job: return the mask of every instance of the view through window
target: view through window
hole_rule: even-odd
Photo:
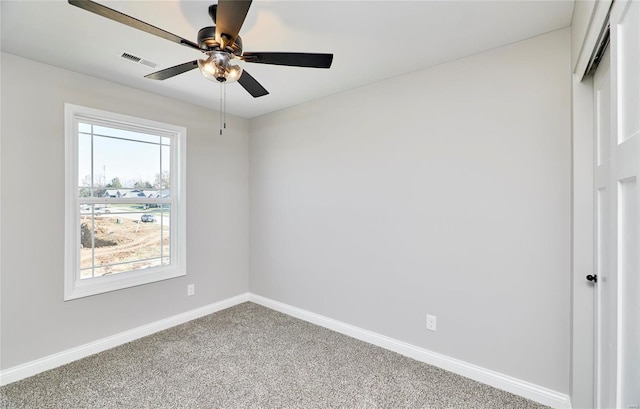
[[[81,250],[80,279],[89,278],[162,265],[169,265],[171,260],[170,246],[171,188],[171,138],[164,137],[110,127],[96,125],[78,120],[78,158],[79,178],[78,185]]]

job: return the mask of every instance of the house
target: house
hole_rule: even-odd
[[[305,88],[275,77],[272,94],[291,92],[301,94],[297,103],[253,116],[227,115],[225,132],[219,132],[218,111],[169,96],[174,85],[136,82],[130,86],[108,80],[99,63],[91,65],[95,76],[26,58],[6,49],[3,30],[1,132],[1,373],[5,383],[75,358],[105,339],[127,340],[123,334],[145,335],[139,328],[160,327],[174,317],[191,317],[249,300],[338,329],[349,328],[352,334],[555,407],[594,407],[594,285],[583,277],[594,272],[593,183],[593,74],[584,77],[611,2],[568,2],[573,12],[555,29],[515,42],[311,99]],[[61,291],[64,262],[64,107],[65,102],[184,126],[188,133],[187,213],[188,269],[186,276],[65,302]],[[414,36],[384,31],[384,24],[372,21],[379,35],[412,42],[418,52],[446,40]],[[2,1],[3,28],[13,16],[16,5]],[[438,332],[425,331],[425,314],[438,316]],[[239,109],[263,109],[265,102],[248,99]],[[460,26],[461,43],[475,42]],[[325,80],[312,75],[331,89],[340,79]],[[197,294],[188,298],[185,288],[193,283]],[[37,48],[43,58],[49,52],[46,46]],[[518,3],[497,2],[508,8]],[[160,193],[141,192],[147,198]],[[368,71],[379,69],[372,61]],[[114,29],[113,36],[127,37]]]
[[[122,189],[106,189],[103,195],[103,197],[108,198],[118,198],[130,196],[131,197],[136,197],[134,196],[140,197],[140,191],[133,189],[124,189],[120,188]]]
[[[122,188],[118,189],[106,189],[102,197],[109,198],[147,198],[145,199],[154,198],[166,198],[170,197],[170,190],[143,190],[135,189]]]
[[[146,198],[166,198],[170,197],[170,190],[166,189],[162,189],[164,190],[145,190],[142,192]]]

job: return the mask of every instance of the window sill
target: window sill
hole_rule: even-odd
[[[170,279],[178,277],[185,276],[187,272],[173,268],[149,268],[151,269],[133,271],[116,274],[112,276],[104,276],[100,277],[75,280],[71,285],[65,288],[64,301],[66,301],[104,293]]]

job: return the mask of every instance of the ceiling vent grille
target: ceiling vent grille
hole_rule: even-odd
[[[124,52],[121,55],[121,57],[135,62],[139,62],[141,59],[141,58],[131,54]]]
[[[151,61],[142,57],[138,56],[123,50],[122,49],[118,55],[119,57],[138,64],[154,69],[158,67],[158,64]]]

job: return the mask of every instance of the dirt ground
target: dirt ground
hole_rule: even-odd
[[[95,276],[126,271],[148,267],[160,264],[160,256],[169,256],[169,233],[168,226],[165,226],[163,235],[160,223],[153,222],[149,223],[113,216],[99,216],[94,219],[95,242],[95,248],[92,253],[91,224],[91,217],[81,220],[81,242],[83,246],[81,250],[81,268],[91,267],[92,254],[95,258],[95,267],[101,267],[96,269]],[[91,277],[91,270],[84,270],[82,277]],[[110,266],[112,263],[131,262],[123,265]],[[161,255],[161,241],[164,248]],[[145,260],[151,258],[158,258],[155,260]]]

